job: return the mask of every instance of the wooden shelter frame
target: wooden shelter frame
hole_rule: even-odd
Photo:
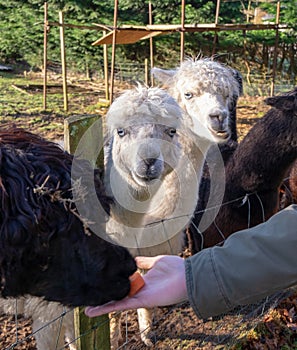
[[[273,95],[275,82],[277,57],[277,51],[279,40],[279,31],[289,27],[285,24],[280,24],[280,0],[258,0],[258,2],[276,2],[276,19],[274,24],[254,24],[250,23],[242,24],[219,24],[219,17],[221,0],[216,0],[216,5],[215,22],[207,24],[185,24],[185,10],[186,0],[181,0],[181,20],[180,24],[153,24],[152,7],[151,1],[149,1],[149,24],[145,25],[124,25],[118,26],[118,0],[114,0],[114,18],[112,26],[103,24],[83,25],[64,24],[62,14],[59,14],[59,22],[49,22],[47,18],[47,2],[44,6],[44,71],[43,108],[46,109],[47,63],[47,33],[50,26],[60,26],[61,55],[63,80],[64,110],[68,109],[65,49],[64,40],[64,28],[75,28],[102,31],[103,36],[91,44],[94,45],[103,45],[104,66],[105,88],[105,99],[109,105],[113,100],[114,92],[114,78],[116,45],[121,44],[128,44],[135,43],[141,40],[150,39],[150,67],[152,68],[154,64],[153,38],[160,35],[175,33],[180,33],[180,61],[184,60],[185,33],[206,32],[214,32],[213,50],[212,54],[215,54],[217,38],[218,33],[224,31],[243,31],[241,32],[260,30],[275,30],[275,39],[273,63],[272,72],[271,95]],[[108,70],[108,52],[107,45],[112,44],[110,78]],[[151,84],[153,85],[153,77],[151,77]]]
[[[219,24],[219,16],[221,0],[216,0],[216,5],[215,22],[208,24],[185,24],[185,6],[186,0],[181,0],[181,20],[180,24],[173,24],[161,25],[152,23],[152,9],[151,2],[149,2],[149,24],[144,26],[126,25],[117,26],[118,0],[114,0],[114,20],[113,27],[107,26],[108,32],[104,34],[101,38],[95,41],[92,45],[103,45],[112,44],[112,51],[111,74],[109,94],[111,103],[113,99],[114,76],[115,56],[116,44],[128,44],[135,43],[140,40],[150,39],[150,66],[153,67],[153,46],[152,41],[154,37],[164,34],[168,34],[180,32],[180,61],[183,61],[184,55],[185,33],[204,32],[215,31],[215,36],[213,46],[213,55],[215,52],[215,48],[218,32],[225,31],[240,31],[244,32],[254,30],[275,30],[275,46],[273,62],[272,76],[271,95],[274,95],[274,88],[276,72],[277,52],[279,37],[279,30],[287,28],[286,24],[280,24],[280,0],[276,0],[276,19],[274,24],[254,24],[250,23],[242,24]],[[257,0],[260,2],[274,2],[270,0]],[[96,24],[100,27],[102,25]]]

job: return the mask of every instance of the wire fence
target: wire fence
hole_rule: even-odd
[[[244,94],[250,96],[269,96],[272,90],[273,78],[270,74],[265,74],[261,75],[257,74],[247,75],[249,74],[243,74]],[[276,95],[290,90],[296,86],[296,81],[293,79],[286,79],[282,77],[278,77],[280,78],[276,78],[274,85],[274,94]]]
[[[273,81],[273,78],[271,74],[263,73],[262,75],[254,73],[252,74],[248,74],[244,72],[241,72],[243,77],[244,94],[250,96],[269,96],[271,93]],[[146,81],[150,81],[150,76],[146,76],[146,69],[145,64],[135,63],[124,63],[115,65],[115,79],[122,81],[126,81],[130,83],[134,83],[138,81],[144,84]],[[285,78],[280,74],[278,74],[275,79],[274,86],[274,94],[277,94],[288,91],[297,85],[296,78]]]
[[[207,319],[198,319],[191,308],[188,302],[173,306],[153,309],[153,318],[152,331],[150,335],[156,349],[229,349],[235,349],[234,346],[239,346],[260,323],[264,324],[278,305],[292,295],[296,297],[296,289],[288,289],[274,294],[254,304],[239,307],[218,317],[211,317]],[[35,346],[33,337],[40,336],[44,337],[44,332],[49,332],[55,344],[53,350],[60,350],[64,349],[77,350],[76,341],[81,338],[89,336],[95,331],[103,326],[100,321],[82,334],[75,336],[72,328],[67,330],[73,326],[68,317],[73,317],[72,309],[64,308],[53,317],[49,314],[43,316],[42,327],[32,330],[22,331],[23,323],[17,316],[22,312],[17,303],[14,303],[15,307],[10,309],[10,314],[15,314],[14,319],[10,320],[9,324],[15,335],[15,339],[8,345],[2,345],[1,349],[6,350],[36,349],[44,350]],[[142,342],[137,320],[137,311],[129,311],[121,314],[122,342],[114,349],[124,349],[129,350],[146,349],[146,345]],[[293,319],[292,323],[296,325],[297,303],[290,305]],[[61,347],[61,336],[68,335],[65,339],[65,343]],[[116,319],[120,318],[118,313],[110,317]],[[295,337],[297,342],[297,327],[295,327]],[[276,343],[276,347],[270,349],[280,349]],[[230,203],[223,203],[223,205],[230,205]],[[2,310],[0,305],[0,315]]]
[[[256,304],[240,307],[219,317],[201,320],[196,317],[188,302],[171,307],[155,308],[153,312],[152,338],[156,349],[227,349],[237,345],[248,336],[253,329],[268,318],[270,314],[281,302],[295,293],[294,288],[276,293]],[[71,330],[63,345],[59,345],[62,335],[62,329],[69,326],[67,318],[72,314],[72,309],[64,309],[54,317],[46,315],[43,326],[33,330],[32,325],[24,327],[24,319],[20,319],[18,315],[22,313],[15,302],[15,308],[11,308],[9,314],[14,315],[12,319],[2,318],[0,323],[1,335],[5,333],[13,334],[14,338],[1,339],[1,349],[12,350],[36,349],[36,343],[34,339],[44,332],[51,332],[55,345],[54,349],[76,349],[76,342],[79,338],[88,336],[96,330],[92,328],[76,337]],[[121,323],[123,340],[117,349],[147,349],[141,339],[141,335],[138,326],[136,311],[130,311],[122,314]],[[272,80],[272,76],[251,75],[247,77],[243,73],[245,94],[252,96],[269,96]],[[145,65],[135,64],[122,64],[116,66],[115,76],[118,81],[126,81],[130,83],[145,81]],[[297,84],[294,80],[278,79],[275,85],[275,93],[289,90]],[[296,329],[291,329],[295,335],[297,343],[297,335],[296,316],[292,316]],[[103,324],[98,322],[95,328],[100,330]],[[297,305],[292,303],[291,307],[297,312]],[[4,313],[0,306],[0,315]],[[277,344],[274,349],[280,349]]]
[[[156,308],[152,309],[153,315],[152,331],[150,335],[156,349],[226,349],[230,349],[237,345],[240,349],[240,343],[243,343],[248,337],[250,332],[267,320],[278,305],[287,298],[294,295],[294,290],[288,290],[273,294],[258,303],[238,308],[229,313],[224,314],[219,317],[215,317],[202,320],[197,318],[190,306],[189,303],[185,303],[170,307]],[[121,321],[122,333],[122,341],[116,349],[147,349],[146,345],[141,340],[141,334],[138,327],[136,310],[123,313]],[[27,335],[24,336],[18,335],[17,339],[9,345],[1,348],[4,350],[34,349],[43,350],[35,346],[32,340],[39,332],[43,332],[50,328],[53,323],[60,325],[55,333],[51,333],[58,345],[65,313],[62,314],[49,322],[41,328],[31,332],[27,330]],[[90,336],[97,328],[99,331],[103,324],[99,322],[85,333],[71,339],[67,339],[64,346],[56,346],[52,349],[58,350],[67,349],[76,350],[76,340],[86,336]],[[17,332],[22,327],[22,323],[19,319],[14,326],[12,320],[10,323]],[[289,326],[288,329],[283,328],[282,332],[288,332]],[[276,343],[276,347],[270,349],[280,349]],[[286,348],[290,348],[289,341]],[[287,344],[282,341],[284,346]]]
[[[244,95],[251,96],[271,96],[272,84],[274,84],[274,94],[277,94],[288,91],[297,85],[296,77],[287,78],[281,73],[277,73],[274,83],[272,74],[265,72],[262,74],[241,72],[243,77]],[[114,73],[115,80],[118,82],[126,82],[134,85],[136,82],[145,83],[151,80],[148,67],[146,63],[142,63],[136,62],[132,63],[126,62],[115,64]],[[97,78],[104,79],[104,69],[103,62],[99,62],[98,69],[93,73]],[[55,61],[50,64],[50,69],[58,73],[61,73],[61,65]],[[109,65],[109,75],[111,68]]]

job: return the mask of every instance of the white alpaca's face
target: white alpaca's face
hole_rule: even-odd
[[[194,61],[184,62],[177,70],[165,70],[158,68],[153,68],[153,73],[168,89],[171,95],[175,98],[186,113],[185,118],[188,125],[194,133],[217,143],[227,142],[231,135],[231,130],[230,126],[231,122],[230,117],[231,112],[234,108],[234,101],[236,101],[240,93],[240,88],[239,83],[233,74],[233,71],[216,62],[204,60],[196,62]]]
[[[203,135],[207,138],[218,143],[225,142],[230,138],[231,132],[229,124],[230,114],[230,105],[231,103],[229,95],[221,94],[215,94],[206,92],[202,94],[197,94],[194,89],[189,88],[184,91],[184,88],[180,93],[181,104],[187,114],[189,126],[190,126],[196,135]]]
[[[145,123],[147,124],[136,125],[123,128],[119,127],[113,131],[113,153],[114,165],[120,173],[124,174],[131,184],[135,183],[139,186],[147,186],[156,179],[162,180],[165,176],[175,168],[178,162],[180,154],[180,147],[178,143],[178,138],[176,128],[165,125]]]

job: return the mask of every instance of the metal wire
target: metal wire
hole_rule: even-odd
[[[211,341],[218,345],[232,343],[232,339],[236,338],[236,334],[241,331],[243,327],[253,328],[267,312],[277,305],[280,300],[289,295],[289,291],[283,291],[266,298],[258,304],[245,306],[236,309],[231,313],[223,315],[219,318],[215,318],[208,320],[203,320],[205,328],[211,329],[212,333],[217,335],[215,341],[213,335],[205,333],[196,343],[195,348],[203,348],[207,342]],[[64,315],[73,310],[66,310],[60,315],[52,320],[48,323],[29,335],[21,339],[18,336],[18,318],[17,320],[18,310],[17,301],[16,299],[15,310],[16,336],[16,341],[4,350],[12,350],[18,345],[29,339],[41,330],[53,323],[59,321],[60,323],[58,332],[56,350],[57,348]],[[250,225],[251,213],[250,200],[249,198],[252,194],[256,196],[260,204],[262,212],[262,220],[265,221],[265,213],[263,204],[261,199],[257,192],[253,192],[227,202],[224,202],[221,206],[229,205],[240,201],[242,206],[247,203],[248,207],[247,222],[249,228]],[[178,318],[180,324],[184,323],[183,318],[178,311],[180,307],[191,307],[185,303],[180,306],[169,307],[164,314],[153,321],[153,327],[157,327],[158,333],[160,330],[160,324],[164,321],[171,317]],[[72,340],[61,349],[65,349],[70,344],[74,343],[80,338],[86,336],[109,321],[100,321],[91,328]],[[125,348],[135,341],[135,338],[128,339],[128,313],[126,313],[125,327],[126,331],[125,340],[119,349]],[[224,316],[232,319],[232,329],[228,335],[219,335],[220,329],[224,329],[226,322]],[[195,213],[201,213],[218,208],[218,206],[214,206],[205,210],[196,211]],[[164,224],[165,219],[158,221],[162,223],[165,234],[168,238],[168,233]],[[195,224],[193,224],[201,238],[203,247],[203,235],[199,230]],[[225,241],[225,237],[214,220],[214,224]],[[243,323],[249,321],[244,327]],[[170,238],[167,243],[170,245]],[[191,334],[187,336],[191,339]],[[169,220],[176,219],[171,217]],[[138,336],[142,335],[139,331]],[[190,313],[190,309],[186,311]],[[195,339],[197,337],[193,335]],[[171,252],[172,247],[170,246]]]

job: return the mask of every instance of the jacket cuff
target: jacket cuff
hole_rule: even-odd
[[[188,296],[191,306],[198,317],[204,319],[225,312],[233,306],[225,294],[216,271],[216,267],[213,258],[211,249],[204,249],[204,250],[185,260],[185,265],[186,283]],[[214,307],[209,302],[209,300],[215,300]]]

